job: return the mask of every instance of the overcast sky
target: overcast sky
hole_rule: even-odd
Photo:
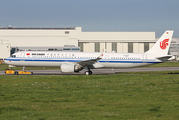
[[[156,32],[156,36],[159,37],[162,35],[165,30],[174,30],[174,37],[179,37],[179,0],[0,0],[0,27],[5,27],[10,24],[13,27],[82,27],[82,31],[152,31]]]

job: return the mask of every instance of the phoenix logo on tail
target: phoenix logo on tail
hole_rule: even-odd
[[[166,43],[170,40],[168,39],[166,39],[160,42],[160,48],[164,50],[165,50],[168,45],[168,43]]]

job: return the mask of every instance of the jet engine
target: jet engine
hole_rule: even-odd
[[[64,72],[78,72],[84,68],[80,65],[78,63],[77,65],[73,64],[67,64],[63,63],[65,64],[61,64],[61,71]]]

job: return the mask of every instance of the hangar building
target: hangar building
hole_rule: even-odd
[[[48,48],[52,50],[58,50],[61,48],[65,48],[64,50],[68,51],[69,50],[79,50],[79,47],[81,52],[102,52],[103,49],[106,49],[107,52],[116,52],[137,53],[143,53],[152,47],[156,40],[155,36],[155,32],[82,32],[82,28],[81,27],[71,28],[20,28],[8,27],[6,28],[0,28],[0,59],[3,59],[10,56],[10,50],[12,53],[12,49],[18,48],[24,50],[24,48],[27,48],[31,50],[35,49],[38,50],[44,50],[44,49],[48,50]],[[73,48],[75,49],[70,49]]]

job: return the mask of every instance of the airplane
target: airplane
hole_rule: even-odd
[[[85,75],[92,75],[92,73],[91,69],[119,69],[140,67],[154,64],[159,63],[160,63],[174,59],[175,57],[171,55],[168,55],[168,52],[173,34],[174,31],[170,30],[169,30],[164,32],[164,33],[159,39],[152,47],[151,49],[144,53],[106,53],[105,50],[101,53],[97,52],[90,53],[84,52],[71,52],[49,51],[20,51],[5,59],[5,63],[9,65],[16,66],[22,66],[24,71],[26,66],[27,67],[58,67],[62,70],[60,71],[66,73],[69,72],[78,72],[84,69],[85,69]]]

